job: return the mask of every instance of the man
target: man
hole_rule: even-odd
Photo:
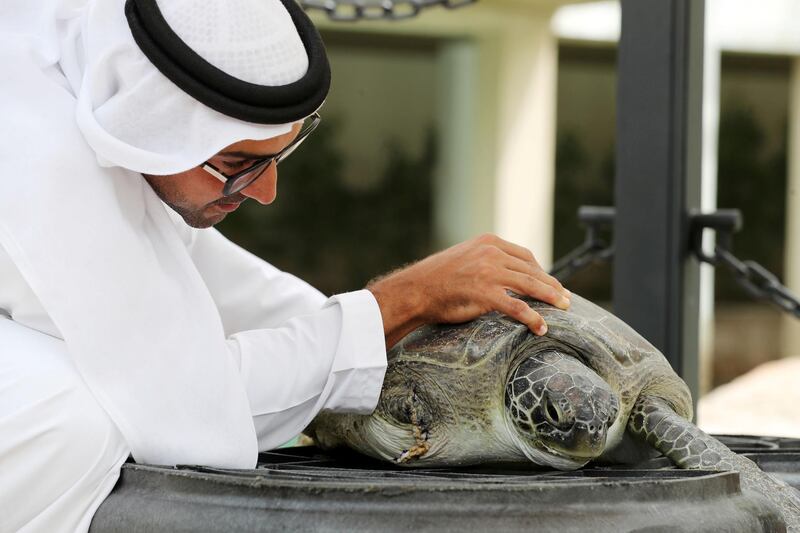
[[[546,333],[541,317],[507,293],[508,288],[566,308],[570,294],[542,270],[528,250],[489,235],[463,243],[378,280],[367,289],[326,299],[310,286],[236,247],[211,227],[249,199],[268,205],[276,198],[277,166],[314,130],[329,84],[328,65],[319,35],[293,0],[7,0],[0,8],[0,65],[7,76],[0,84],[2,185],[0,200],[0,316],[0,371],[0,531],[86,531],[94,512],[113,487],[125,458],[156,464],[186,463],[253,468],[258,451],[276,447],[298,433],[322,408],[368,413],[376,405],[386,365],[385,349],[422,323],[465,321],[494,309],[524,321],[537,335]]]

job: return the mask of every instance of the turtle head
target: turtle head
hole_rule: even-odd
[[[619,409],[619,400],[608,384],[591,369],[572,356],[555,349],[547,349],[525,357],[511,370],[505,391],[506,414],[518,437],[518,442],[526,456],[536,463],[562,469],[578,468],[601,454],[605,448],[608,429],[616,420]]]

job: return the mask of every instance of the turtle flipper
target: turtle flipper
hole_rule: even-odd
[[[628,420],[628,431],[636,437],[643,439],[662,453],[678,466],[685,469],[731,470],[739,472],[742,489],[754,491],[766,497],[781,509],[788,531],[800,532],[800,492],[783,482],[766,474],[754,463],[748,459],[733,452],[722,443],[677,414],[665,400],[653,396],[641,396],[635,404]]]

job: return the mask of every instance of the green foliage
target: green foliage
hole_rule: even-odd
[[[742,230],[734,236],[734,253],[743,259],[755,260],[780,277],[783,271],[783,248],[785,227],[786,155],[786,127],[783,139],[778,148],[771,152],[766,145],[764,130],[753,109],[736,102],[723,110],[720,119],[718,175],[718,207],[723,208],[736,208],[741,210],[744,222]],[[719,298],[731,300],[746,300],[750,297],[737,286],[732,275],[722,271],[716,277],[716,291]]]
[[[778,148],[770,150],[766,143],[766,136],[754,110],[741,103],[734,102],[723,107],[720,118],[718,164],[718,207],[723,208],[736,208],[741,210],[744,222],[743,228],[734,238],[734,253],[741,258],[755,260],[777,275],[782,276],[785,229],[785,198],[787,165],[786,142],[786,128]],[[613,205],[614,150],[610,147],[599,162],[593,161],[581,142],[579,132],[567,131],[559,134],[557,142],[556,171],[554,257],[560,258],[582,242],[584,233],[577,223],[576,213],[579,205]],[[594,299],[610,299],[611,267],[595,265],[586,269],[568,282],[570,289]],[[716,297],[726,300],[746,300],[750,298],[736,283],[734,277],[723,269],[716,276]]]
[[[554,259],[561,258],[583,242],[586,230],[578,223],[577,210],[582,205],[613,206],[614,150],[611,145],[600,161],[593,161],[582,145],[578,131],[565,131],[558,134],[556,149],[554,224]],[[594,300],[609,300],[611,291],[610,286],[611,273],[610,264],[590,266],[570,279],[567,284],[570,289]]]
[[[281,165],[279,171],[278,197],[272,205],[262,206],[250,201],[219,225],[220,230],[237,243],[281,269],[295,274],[328,294],[360,289],[372,278],[428,254],[431,248],[432,220],[432,184],[436,150],[433,133],[429,134],[421,158],[413,159],[394,143],[390,143],[384,172],[380,179],[366,181],[374,187],[356,189],[348,186],[343,178],[344,168],[343,156],[333,145],[339,123],[327,116],[301,148]]]

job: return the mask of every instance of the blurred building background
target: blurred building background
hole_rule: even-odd
[[[410,21],[338,23],[313,15],[327,42],[334,80],[319,129],[294,156],[281,164],[277,201],[267,209],[247,205],[219,226],[225,234],[281,268],[296,273],[329,294],[361,288],[371,278],[481,232],[491,231],[531,248],[545,267],[580,243],[584,235],[574,216],[579,205],[613,205],[616,76],[615,50],[619,32],[619,6],[614,2],[573,2],[554,0],[480,0],[477,4],[454,10],[431,8]],[[800,290],[800,251],[796,243],[800,228],[800,199],[794,193],[800,180],[800,166],[789,155],[800,154],[799,137],[792,128],[800,99],[800,35],[795,28],[800,3],[793,0],[707,0],[704,162],[704,207],[738,207],[744,214],[744,229],[734,238],[734,252],[746,259],[754,259]],[[704,270],[704,389],[726,382],[762,362],[800,353],[798,325],[766,304],[749,300],[727,272]],[[588,268],[568,284],[571,289],[601,303],[610,300],[610,265]]]
[[[482,0],[476,4],[453,10],[429,8],[413,19],[400,22],[370,21],[335,23],[318,14],[314,17],[327,43],[333,71],[333,82],[319,131],[292,158],[281,165],[278,200],[266,211],[252,206],[220,226],[227,235],[283,268],[297,273],[328,293],[361,288],[369,279],[443,247],[490,230],[532,248],[545,266],[552,261],[554,169],[558,42],[551,29],[552,16],[564,0]]]
[[[798,183],[797,146],[800,105],[798,58],[800,54],[800,35],[792,25],[800,13],[800,2],[789,0],[767,0],[757,3],[738,0],[706,0],[706,39],[704,89],[703,209],[738,208],[743,212],[744,228],[733,238],[736,255],[761,263],[797,292],[800,287],[800,261],[798,257]],[[560,194],[563,189],[570,197],[584,194],[573,190],[588,187],[598,196],[613,183],[614,86],[615,82],[614,58],[620,23],[618,2],[606,1],[577,6],[566,6],[554,16],[553,29],[560,41],[556,214],[567,217],[574,207],[558,203],[573,200]],[[787,356],[800,355],[799,320],[784,315],[766,303],[753,301],[738,287],[731,273],[703,265],[701,383],[702,391],[723,384],[765,362]],[[575,289],[603,298],[609,276],[599,272],[588,272],[574,282]],[[561,253],[556,239],[556,255]]]

